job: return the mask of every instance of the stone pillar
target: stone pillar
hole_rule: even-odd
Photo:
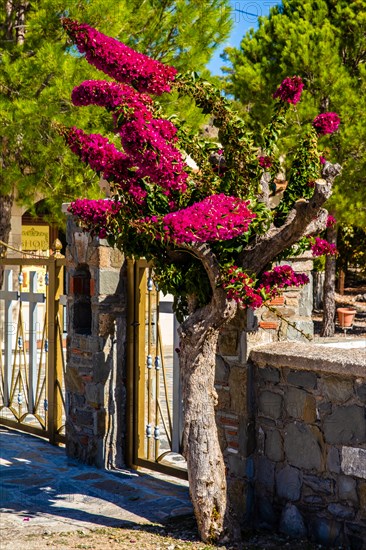
[[[124,465],[125,423],[125,407],[126,399],[125,380],[126,358],[126,279],[123,256],[117,249],[111,248],[105,240],[91,237],[76,226],[71,216],[67,218],[67,237],[66,268],[68,296],[67,301],[68,311],[67,365],[65,378],[66,400],[66,448],[67,454],[89,464],[110,468],[120,467]]]

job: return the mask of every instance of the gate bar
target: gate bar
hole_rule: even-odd
[[[2,292],[2,297],[5,301],[5,316],[4,320],[5,324],[4,361],[4,403],[7,408],[10,404],[10,397],[12,373],[12,351],[13,333],[12,329],[13,327],[12,316],[13,306],[12,302],[18,299],[18,293],[12,290],[13,288],[13,270],[5,270],[5,291]]]

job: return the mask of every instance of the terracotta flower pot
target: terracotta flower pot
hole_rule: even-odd
[[[351,327],[353,324],[354,319],[356,312],[357,311],[353,308],[337,308],[338,323],[342,328]]]

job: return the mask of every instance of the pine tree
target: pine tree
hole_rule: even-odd
[[[79,2],[75,0],[16,0],[4,2],[6,9],[0,12],[0,59],[1,69],[0,92],[0,164],[1,168],[0,195],[0,240],[7,243],[10,229],[10,213],[14,198],[30,207],[41,198],[45,199],[54,220],[62,218],[60,205],[78,196],[92,196],[98,193],[98,179],[92,171],[81,167],[66,148],[53,126],[54,121],[63,122],[70,119],[94,132],[110,123],[105,114],[90,106],[87,113],[76,110],[70,102],[69,89],[83,78],[98,78],[98,70],[91,71],[66,39],[60,24],[61,17],[67,15],[94,25],[135,48],[149,53],[152,57],[175,65],[180,71],[189,67],[202,71],[215,49],[229,34],[231,26],[229,2],[225,0],[191,0],[158,2],[153,0],[141,3],[134,0],[94,0],[90,2]],[[187,118],[202,122],[202,117],[188,100],[178,102],[177,95],[169,98],[169,113],[183,112]]]
[[[329,209],[334,212],[339,222],[366,228],[366,129],[363,116],[366,111],[366,4],[365,0],[356,0],[349,2],[342,0],[319,0],[315,2],[294,0],[283,0],[283,4],[272,9],[269,16],[260,18],[258,31],[249,31],[241,42],[240,49],[227,49],[226,55],[232,66],[227,77],[227,89],[241,104],[247,124],[258,134],[259,124],[269,120],[270,110],[266,94],[275,87],[286,76],[295,74],[301,76],[305,84],[303,99],[297,113],[298,121],[305,122],[311,120],[317,112],[336,111],[342,120],[338,133],[322,139],[323,156],[329,160],[336,157],[342,164],[343,170],[335,185],[334,193],[328,205]],[[334,294],[334,273],[326,277],[333,282],[327,285],[325,301],[323,335],[330,336],[334,334],[335,299]],[[327,258],[327,269],[335,273],[335,258]],[[286,137],[288,151],[295,144],[295,135]],[[336,237],[331,230],[333,242]]]
[[[226,49],[226,59],[232,63],[232,69],[227,68],[227,91],[241,103],[244,117],[249,127],[257,134],[260,125],[269,121],[270,111],[268,92],[274,91],[284,77],[295,74],[301,76],[305,85],[302,101],[297,114],[301,122],[311,121],[318,112],[336,111],[341,119],[339,133],[323,138],[324,157],[330,160],[335,158],[342,163],[343,171],[337,182],[329,207],[336,212],[338,221],[366,227],[366,128],[363,121],[366,110],[366,4],[365,0],[356,0],[349,2],[342,0],[319,0],[315,2],[295,0],[283,0],[282,5],[272,8],[269,17],[260,17],[258,30],[251,30],[244,36],[239,49]],[[295,139],[289,139],[289,148]]]

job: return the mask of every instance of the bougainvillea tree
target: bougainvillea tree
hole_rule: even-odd
[[[217,397],[214,386],[215,356],[219,332],[222,326],[233,318],[239,308],[258,308],[286,288],[306,284],[307,276],[294,272],[285,260],[299,250],[312,247],[318,253],[327,248],[314,237],[326,227],[328,215],[323,205],[331,193],[333,180],[340,168],[327,162],[322,164],[317,151],[318,135],[334,130],[340,122],[333,112],[318,119],[303,132],[299,128],[298,147],[294,154],[286,190],[278,207],[271,207],[271,188],[279,168],[279,152],[276,142],[281,129],[286,123],[286,114],[300,99],[303,84],[298,77],[288,77],[274,94],[275,104],[274,114],[268,127],[263,130],[262,143],[254,144],[242,121],[232,109],[231,104],[209,83],[202,81],[195,75],[178,75],[174,68],[166,66],[139,53],[85,25],[66,19],[62,22],[69,36],[90,63],[108,75],[113,81],[85,81],[73,90],[72,99],[77,106],[98,105],[108,110],[113,118],[115,133],[108,138],[72,127],[61,130],[70,149],[111,184],[111,199],[95,201],[80,199],[71,204],[70,210],[89,231],[117,246],[129,257],[143,257],[153,261],[156,280],[162,290],[174,295],[176,312],[180,321],[180,364],[184,409],[183,451],[187,461],[191,496],[201,536],[205,540],[217,540],[232,530],[233,518],[227,501],[225,467],[217,433],[214,410]],[[208,141],[199,135],[195,135],[179,121],[165,119],[155,97],[174,90],[194,99],[203,112],[211,115],[219,132],[217,142]]]

